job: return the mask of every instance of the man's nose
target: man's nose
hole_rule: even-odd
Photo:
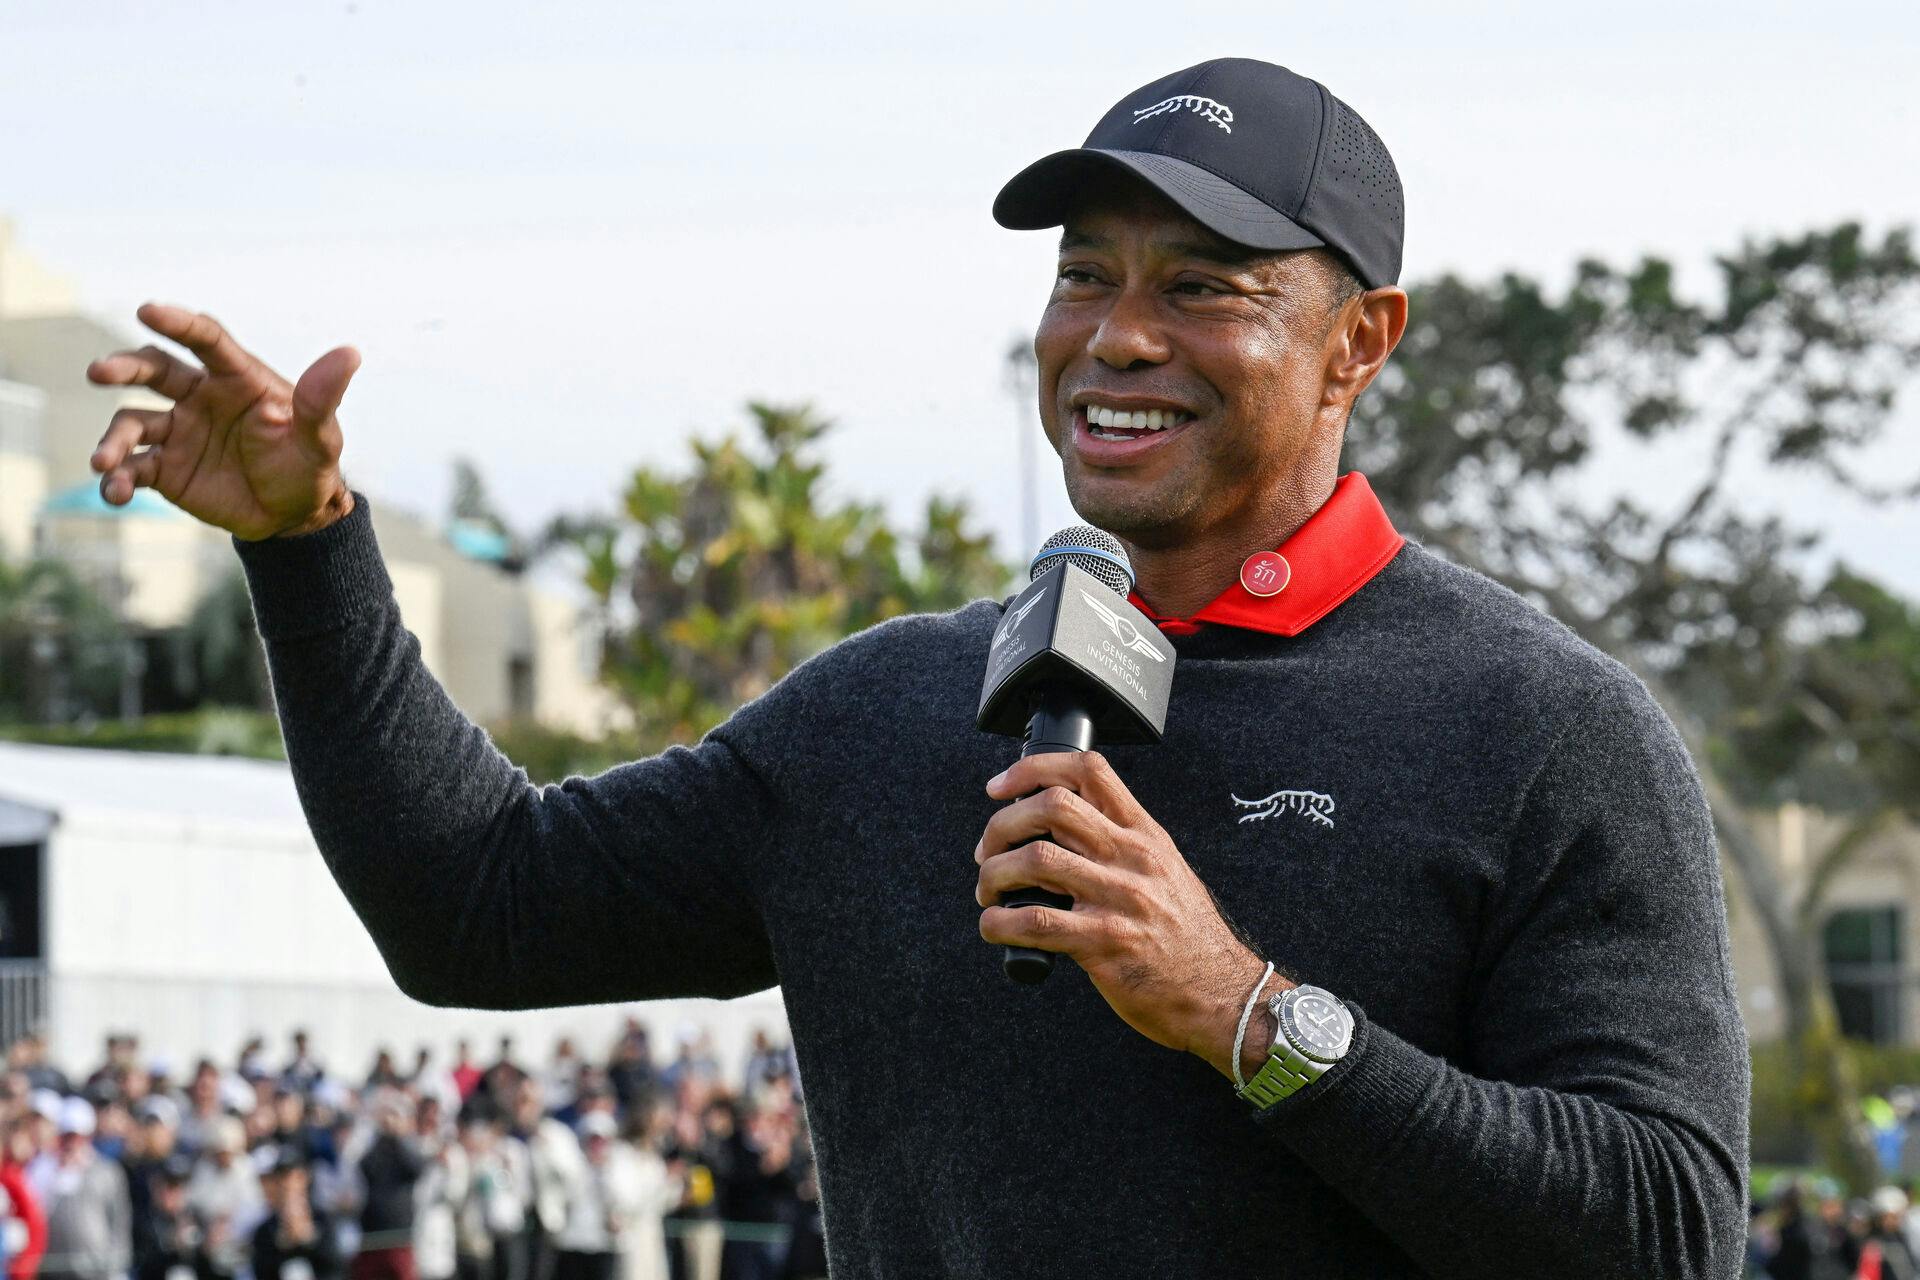
[[[1155,300],[1127,287],[1116,292],[1088,345],[1089,354],[1110,367],[1123,370],[1141,364],[1163,364],[1170,357],[1170,349],[1158,327],[1155,315]]]

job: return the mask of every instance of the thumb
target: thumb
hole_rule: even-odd
[[[317,428],[335,413],[344,396],[349,382],[361,363],[360,353],[352,347],[338,347],[321,356],[300,377],[294,388],[292,400],[294,420],[298,424],[309,429]]]

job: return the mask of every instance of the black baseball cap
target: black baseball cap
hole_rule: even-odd
[[[1403,197],[1397,170],[1383,143],[1359,115],[1320,84],[1279,66],[1247,58],[1209,60],[1152,82],[1127,95],[1105,114],[1080,147],[1054,153],[1025,168],[1003,187],[992,206],[996,222],[1013,230],[1061,226],[1088,177],[1117,168],[1141,177],[1203,225],[1229,240],[1257,249],[1288,250],[1325,246],[1343,259],[1367,288],[1397,283],[1402,263]]]

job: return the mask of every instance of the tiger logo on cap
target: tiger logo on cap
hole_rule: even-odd
[[[1153,117],[1182,110],[1191,110],[1201,115],[1225,131],[1231,133],[1231,123],[1234,118],[1231,108],[1220,102],[1200,95],[1184,94],[1168,98],[1147,108],[1134,110],[1136,124]]]

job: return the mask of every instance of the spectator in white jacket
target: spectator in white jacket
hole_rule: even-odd
[[[555,1280],[625,1280],[625,1254],[635,1238],[635,1227],[644,1216],[657,1220],[664,1207],[663,1176],[650,1180],[648,1168],[631,1146],[616,1141],[617,1125],[610,1114],[593,1110],[580,1121],[580,1140],[584,1157],[569,1202],[568,1218],[558,1237],[558,1260]]]
[[[464,1150],[458,1142],[448,1140],[438,1099],[426,1095],[417,1104],[418,1126],[423,1154],[429,1159],[419,1181],[415,1184],[416,1208],[414,1235],[415,1268],[419,1280],[452,1280],[456,1271],[456,1212],[467,1193],[468,1168]]]
[[[47,1251],[39,1274],[47,1280],[112,1280],[125,1274],[130,1265],[131,1213],[126,1175],[118,1162],[100,1155],[91,1142],[95,1123],[93,1107],[78,1097],[65,1099],[58,1124],[57,1160],[50,1172],[47,1200]]]
[[[623,1152],[633,1163],[636,1175],[638,1207],[625,1226],[619,1249],[623,1262],[618,1280],[669,1280],[670,1273],[663,1219],[665,1213],[680,1203],[683,1181],[671,1173],[661,1153],[662,1141],[673,1119],[670,1107],[653,1107],[647,1115],[630,1118],[630,1128],[640,1128],[632,1143],[616,1143],[615,1154]]]
[[[545,1113],[541,1088],[531,1080],[523,1082],[517,1092],[511,1132],[526,1152],[524,1199],[528,1207],[525,1236],[529,1251],[529,1280],[553,1280],[557,1259],[557,1237],[567,1223],[569,1194],[577,1181],[582,1160],[579,1141],[569,1126]]]

